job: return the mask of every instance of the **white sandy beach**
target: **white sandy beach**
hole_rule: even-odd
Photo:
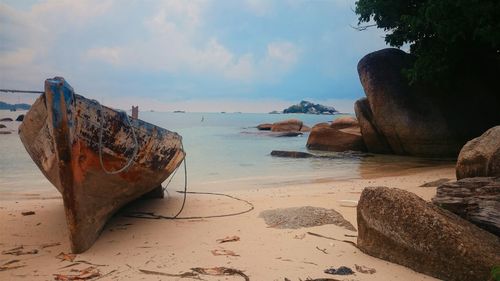
[[[109,221],[100,237],[90,250],[76,256],[73,262],[62,260],[56,257],[60,252],[69,253],[69,247],[62,200],[60,198],[11,200],[1,202],[0,217],[2,224],[0,235],[0,250],[5,251],[23,245],[23,251],[38,250],[37,254],[14,255],[0,254],[0,264],[18,268],[0,271],[0,280],[54,280],[56,274],[77,274],[79,270],[94,266],[101,276],[91,280],[187,280],[198,277],[179,277],[144,273],[139,270],[148,270],[173,275],[189,272],[191,268],[200,267],[206,268],[221,267],[232,268],[243,271],[252,280],[302,280],[320,278],[333,278],[341,280],[431,280],[435,279],[398,265],[366,255],[350,244],[310,235],[309,232],[342,240],[356,241],[356,237],[346,237],[357,233],[332,224],[300,229],[280,229],[269,227],[259,215],[264,210],[280,208],[309,206],[335,209],[356,227],[356,208],[340,206],[339,200],[357,200],[363,188],[369,186],[383,186],[396,187],[414,192],[426,200],[430,200],[435,192],[435,187],[418,187],[424,183],[443,178],[455,179],[455,169],[450,165],[437,168],[421,168],[404,175],[353,180],[301,184],[226,193],[253,203],[255,209],[248,213],[230,217],[187,220],[148,220],[123,217],[122,212]],[[231,213],[245,210],[247,206],[243,202],[224,197],[205,195],[188,195],[186,207],[181,216],[205,216]],[[128,210],[153,211],[158,214],[171,215],[178,211],[183,195],[170,191],[171,198],[140,201],[127,206]],[[354,270],[356,274],[344,276],[324,274],[325,268],[346,266]],[[242,276],[218,276],[198,275],[204,280],[244,280]],[[355,271],[355,265],[362,265],[376,270],[375,274],[366,274]],[[239,236],[239,241],[219,244],[217,240],[229,236]],[[22,216],[24,211],[35,211],[34,215]],[[235,255],[213,255],[217,253],[227,253]],[[196,186],[190,186],[191,191],[196,191]]]

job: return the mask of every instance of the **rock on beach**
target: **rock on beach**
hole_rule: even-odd
[[[360,250],[372,256],[409,267],[416,271],[444,280],[467,281],[488,280],[492,266],[500,264],[500,241],[498,237],[479,228],[454,214],[425,201],[413,193],[399,189],[383,187],[368,187],[363,190],[357,209],[358,235],[357,244]]]

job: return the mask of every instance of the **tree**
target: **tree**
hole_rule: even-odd
[[[448,86],[454,83],[458,79],[472,75],[480,76],[488,82],[496,83],[500,74],[500,0],[357,0],[355,12],[359,15],[358,26],[363,30],[363,24],[374,22],[377,27],[384,29],[388,33],[385,39],[388,44],[395,47],[401,47],[407,43],[410,48],[410,53],[415,55],[415,62],[410,69],[405,70],[411,83],[422,82]]]

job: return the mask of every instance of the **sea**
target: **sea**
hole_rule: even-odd
[[[344,115],[276,114],[254,113],[199,113],[191,112],[181,113],[144,111],[139,114],[140,119],[178,133],[182,136],[184,146],[186,153],[186,170],[182,164],[167,187],[174,190],[183,190],[186,177],[188,190],[221,192],[234,190],[268,188],[306,183],[365,178],[409,172],[419,168],[446,165],[452,165],[450,160],[366,154],[356,154],[314,151],[308,151],[306,147],[308,133],[295,137],[276,137],[264,132],[257,130],[256,126],[262,123],[271,123],[292,118],[301,119],[308,127],[323,122],[330,122]],[[26,151],[17,134],[17,127],[21,122],[0,122],[8,127],[0,131],[11,131],[11,134],[0,134],[0,200],[12,200],[49,197],[57,195],[57,191],[41,173]],[[269,154],[274,150],[295,151],[308,152],[326,157],[298,159],[273,157]],[[26,111],[14,111],[0,110],[0,118],[9,117],[14,119]]]

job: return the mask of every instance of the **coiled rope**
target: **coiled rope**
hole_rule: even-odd
[[[134,129],[126,112],[122,111],[118,111],[120,115],[125,115],[125,119],[127,122],[133,137],[134,145],[134,149],[132,155],[128,160],[126,164],[121,168],[117,170],[111,171],[106,169],[103,162],[102,151],[102,140],[104,128],[104,114],[102,105],[97,101],[93,100],[100,106],[99,115],[100,122],[98,151],[100,164],[103,171],[107,174],[111,175],[120,173],[128,169],[133,163],[134,159],[137,155],[139,147],[137,137]]]

